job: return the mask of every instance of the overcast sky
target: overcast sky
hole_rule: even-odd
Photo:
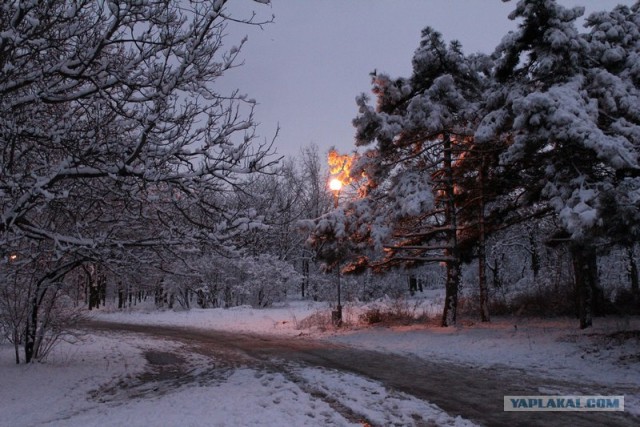
[[[345,154],[354,150],[352,119],[357,115],[355,97],[363,92],[370,93],[370,72],[376,69],[393,77],[410,76],[412,55],[418,45],[422,28],[430,26],[442,33],[446,41],[459,40],[465,53],[491,53],[500,40],[508,31],[516,28],[517,24],[506,17],[515,6],[515,0],[505,3],[500,0],[272,0],[271,5],[263,6],[251,0],[232,0],[229,5],[230,10],[246,16],[253,9],[263,18],[275,17],[275,22],[262,28],[230,27],[229,44],[236,43],[244,33],[250,38],[243,51],[244,66],[229,72],[223,83],[237,88],[259,102],[256,113],[261,137],[271,139],[279,123],[280,133],[276,142],[278,153],[297,156],[301,148],[315,142],[323,155],[332,145]],[[610,10],[617,4],[633,5],[633,0],[562,0],[564,6],[584,5],[588,11]]]

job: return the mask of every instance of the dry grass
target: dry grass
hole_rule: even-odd
[[[411,301],[401,297],[397,297],[383,304],[376,305],[363,312],[359,317],[359,322],[368,325],[378,324],[389,325],[408,325],[418,323],[425,323],[430,319],[423,308],[421,301]]]

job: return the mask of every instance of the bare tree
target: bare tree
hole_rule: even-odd
[[[266,170],[276,162],[267,139],[258,143],[253,113],[254,101],[236,91],[221,93],[214,88],[217,78],[237,66],[239,52],[245,40],[227,49],[223,48],[228,21],[259,25],[252,16],[245,19],[227,16],[226,1],[159,1],[136,2],[83,0],[54,2],[4,2],[0,7],[0,23],[6,36],[0,37],[0,244],[5,258],[18,248],[32,259],[46,258],[49,262],[39,265],[25,324],[25,346],[27,363],[37,354],[36,334],[44,319],[41,310],[46,299],[62,287],[66,274],[85,262],[115,263],[150,262],[157,253],[153,249],[208,245],[220,249],[251,220],[251,212],[237,210],[237,204],[230,203],[227,194],[243,191],[248,177]]]

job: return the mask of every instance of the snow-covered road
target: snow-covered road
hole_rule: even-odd
[[[135,396],[146,389],[165,394],[174,388],[216,383],[237,370],[255,370],[260,378],[268,374],[269,380],[295,387],[318,404],[326,405],[329,412],[351,423],[367,423],[371,425],[470,425],[465,419],[481,425],[501,426],[522,425],[540,426],[557,425],[588,426],[617,425],[637,426],[637,419],[625,413],[580,413],[558,412],[516,413],[503,411],[503,395],[537,395],[546,390],[554,390],[558,393],[590,395],[608,393],[624,394],[633,390],[606,390],[599,384],[543,378],[515,369],[482,368],[437,360],[427,361],[417,358],[365,350],[321,340],[236,333],[180,327],[165,327],[108,323],[94,323],[92,327],[105,331],[139,333],[161,341],[168,340],[181,343],[180,351],[148,354],[151,370],[133,381],[119,385],[122,394]],[[281,398],[276,398],[273,407],[283,402]]]
[[[96,312],[82,343],[60,343],[44,363],[14,365],[12,345],[0,342],[0,427],[47,426],[194,426],[318,426],[397,425],[406,426],[533,425],[637,425],[640,413],[640,374],[639,369],[640,319],[599,319],[592,330],[578,331],[574,319],[495,318],[490,324],[461,322],[455,329],[424,324],[401,326],[365,327],[355,322],[363,308],[346,306],[347,327],[338,330],[307,321],[331,309],[319,303],[298,302],[263,310],[241,307],[233,309],[196,309],[185,311]],[[625,413],[607,415],[602,413],[503,413],[503,396],[508,393],[549,395],[604,394],[625,396]]]

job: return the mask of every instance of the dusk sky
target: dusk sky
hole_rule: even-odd
[[[447,42],[456,39],[461,42],[466,53],[490,53],[508,31],[516,28],[517,22],[508,20],[508,15],[515,7],[516,1],[481,0],[272,0],[271,5],[264,6],[250,0],[233,0],[229,5],[230,10],[244,17],[254,9],[263,20],[275,14],[275,22],[260,29],[231,26],[227,45],[235,44],[245,34],[250,37],[243,53],[244,66],[229,72],[223,83],[237,89],[259,102],[255,117],[261,124],[259,131],[261,138],[271,139],[279,123],[280,133],[276,142],[277,152],[287,155],[298,155],[301,147],[316,143],[322,156],[333,145],[343,154],[354,150],[352,119],[358,114],[354,98],[362,92],[370,93],[370,72],[375,69],[395,77],[410,76],[411,60],[419,42],[421,30],[428,25],[441,32]],[[560,2],[566,6],[584,5],[587,13],[597,10],[610,10],[617,4],[633,4],[633,0],[566,0]]]

